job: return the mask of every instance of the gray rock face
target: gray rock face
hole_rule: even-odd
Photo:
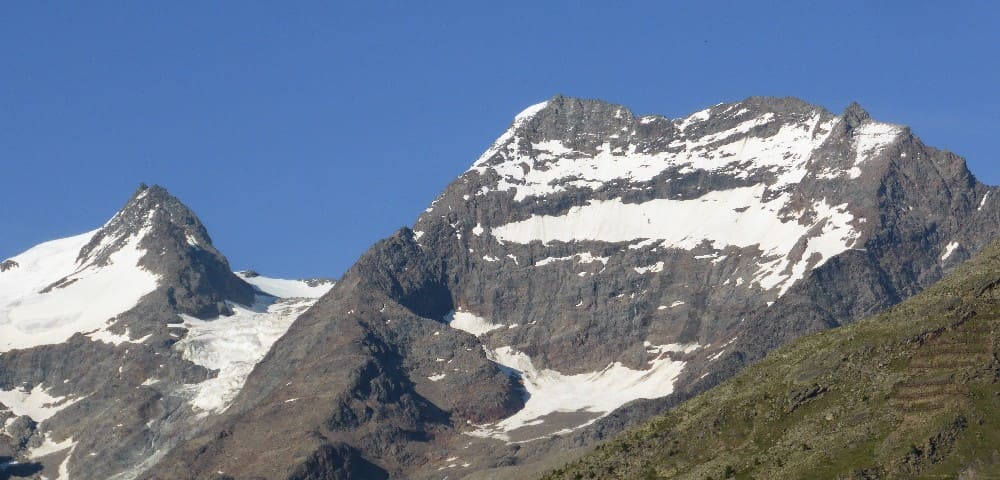
[[[996,236],[1000,223],[997,190],[977,182],[959,157],[924,145],[905,127],[876,122],[856,103],[839,116],[795,99],[751,98],[739,103],[717,105],[682,119],[634,115],[623,107],[598,101],[559,97],[526,110],[478,161],[447,188],[413,226],[374,246],[317,305],[299,319],[254,371],[233,407],[200,436],[172,452],[146,474],[148,478],[205,478],[219,470],[235,478],[362,478],[519,477],[563,450],[588,446],[712,386],[781,343],[807,333],[848,323],[887,307],[929,285]],[[351,475],[347,464],[376,470]]]
[[[297,320],[288,333],[296,341],[279,341],[253,373],[230,411],[199,437],[170,453],[147,477],[163,479],[206,478],[218,470],[237,478],[370,478],[399,473],[437,449],[436,438],[441,433],[449,435],[456,425],[494,421],[517,411],[523,404],[521,393],[514,380],[488,359],[475,337],[441,324],[439,320],[451,307],[450,298],[440,275],[445,271],[436,258],[424,255],[407,229],[376,245],[358,261],[320,302]],[[324,465],[337,442],[352,446],[350,457],[364,466],[365,476],[348,476],[350,468],[323,476],[307,465]],[[310,459],[299,462],[276,461],[261,451],[279,452],[282,457]],[[441,381],[430,380],[447,365],[449,372]],[[370,462],[372,453],[387,461]],[[287,362],[296,364],[295,369],[286,369]]]

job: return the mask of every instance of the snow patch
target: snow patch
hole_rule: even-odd
[[[71,436],[59,442],[54,442],[46,435],[43,443],[39,446],[31,449],[28,453],[28,458],[37,458],[59,452],[75,447],[76,443]]]
[[[854,137],[854,148],[857,155],[856,164],[859,164],[870,159],[878,154],[894,141],[902,133],[903,129],[895,125],[876,122],[866,122],[855,130]]]
[[[704,109],[699,111],[698,111],[679,121],[678,125],[678,129],[683,132],[684,131],[693,124],[703,122],[710,118],[710,109]]]
[[[133,340],[127,328],[123,334],[116,334],[111,332],[106,328],[94,332],[86,334],[86,336],[93,340],[117,346],[126,343],[139,344],[143,343],[152,336],[152,333],[138,339]]]
[[[478,426],[470,435],[510,440],[510,432],[523,427],[542,423],[542,417],[556,412],[589,412],[599,414],[584,423],[570,427],[559,432],[571,431],[590,424],[628,402],[643,398],[647,399],[663,397],[673,392],[674,383],[684,367],[685,362],[672,360],[665,351],[649,362],[650,366],[647,370],[633,370],[616,361],[599,371],[574,375],[566,375],[554,370],[536,368],[528,355],[506,346],[486,351],[492,361],[518,373],[529,396],[523,409],[511,416],[497,423]]]
[[[535,266],[543,266],[553,262],[576,260],[577,263],[590,263],[599,262],[606,265],[610,257],[598,257],[589,252],[583,252],[581,253],[564,257],[550,257],[539,260],[535,262]]]
[[[480,336],[493,330],[504,327],[504,325],[492,323],[485,319],[467,311],[457,310],[449,313],[443,319],[450,327],[467,332],[476,336]]]
[[[513,138],[516,130],[527,121],[547,106],[549,102],[545,101],[528,107],[516,116],[511,126],[498,138],[494,142],[490,148],[479,157],[475,164],[477,166],[488,161],[508,142]]]
[[[953,241],[947,244],[941,257],[940,258],[941,261],[944,261],[952,255],[959,245],[959,242]]]
[[[236,272],[236,274],[245,281],[255,287],[264,294],[279,298],[319,298],[327,292],[333,287],[334,282],[321,280],[313,282],[311,286],[307,280],[293,280],[273,278],[261,276],[247,276],[245,272]]]
[[[7,406],[16,416],[27,415],[39,423],[50,418],[62,410],[79,401],[85,397],[53,397],[41,383],[30,390],[17,389],[9,390],[0,390],[0,402]]]
[[[665,265],[664,261],[660,261],[655,264],[650,266],[642,267],[634,267],[635,271],[640,274],[662,272]]]

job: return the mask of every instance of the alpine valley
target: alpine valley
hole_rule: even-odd
[[[975,285],[940,301],[953,306],[941,322],[959,323],[967,311],[954,298],[996,303],[994,267],[958,266],[992,243],[1000,231],[1000,191],[977,181],[959,156],[923,144],[907,127],[874,120],[856,103],[838,115],[793,98],[755,98],[711,107],[680,119],[634,114],[621,105],[558,96],[522,111],[504,133],[421,214],[414,224],[373,245],[340,279],[281,280],[232,269],[194,213],[160,186],[142,186],[112,218],[95,231],[38,245],[0,263],[0,478],[93,479],[520,479],[547,474],[572,478],[758,474],[794,477],[823,459],[796,445],[821,445],[800,435],[821,432],[810,411],[836,418],[863,410],[875,436],[889,427],[875,416],[895,407],[906,417],[918,391],[945,376],[974,394],[997,391],[996,383],[965,381],[970,367],[931,359],[937,376],[925,382],[891,353],[947,340],[925,316],[900,317],[903,306],[850,327],[837,328],[880,313],[933,285],[952,270],[974,272]],[[893,460],[897,441],[863,478],[917,474],[946,460],[922,443],[912,462]],[[862,387],[845,382],[884,363],[897,387],[872,377]],[[761,416],[741,423],[734,419],[746,399],[757,399]],[[827,440],[861,448],[874,442],[862,433]],[[866,411],[846,392],[855,387],[878,402]],[[754,435],[760,418],[793,430]],[[839,329],[800,340],[768,357],[768,352],[800,337],[833,328]],[[921,423],[912,428],[922,440],[938,431]],[[940,285],[915,301],[943,299]],[[995,348],[974,359],[996,363]],[[979,331],[996,343],[995,328]],[[749,448],[771,441],[777,450]]]

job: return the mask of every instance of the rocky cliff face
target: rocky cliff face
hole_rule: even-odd
[[[94,232],[42,244],[13,258],[0,278],[0,456],[18,462],[20,471],[49,478],[132,479],[177,443],[197,432],[205,418],[224,410],[257,360],[300,312],[310,306],[315,299],[282,300],[265,294],[232,272],[226,259],[215,249],[197,216],[162,188],[142,186],[114,217]]]
[[[957,156],[926,146],[905,127],[874,121],[856,104],[837,115],[794,99],[757,98],[715,106],[681,119],[635,115],[623,107],[598,101],[558,97],[523,111],[506,132],[421,215],[415,225],[374,246],[323,299],[299,319],[256,368],[232,406],[198,437],[173,451],[146,475],[150,478],[353,478],[385,476],[395,478],[521,476],[556,452],[589,445],[718,383],[777,345],[804,334],[849,323],[894,304],[934,282],[996,235],[1000,219],[996,189],[977,182]]]

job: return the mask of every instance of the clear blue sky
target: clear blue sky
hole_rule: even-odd
[[[233,266],[285,277],[338,276],[373,242],[410,223],[451,180],[465,170],[522,108],[559,93],[623,103],[638,112],[677,117],[716,103],[757,95],[796,96],[838,112],[855,99],[880,120],[907,124],[928,143],[966,156],[972,171],[987,184],[1000,184],[996,139],[1000,128],[1000,10],[993,2],[827,1],[783,2],[478,2],[176,2],[3,2],[0,11],[0,260],[42,241],[94,229],[114,213],[141,181],[162,184],[197,212]]]

